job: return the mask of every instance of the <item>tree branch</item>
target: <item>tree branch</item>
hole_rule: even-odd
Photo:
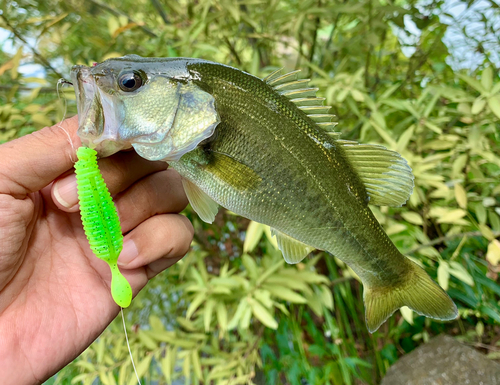
[[[48,60],[38,52],[36,48],[32,47],[17,30],[14,26],[12,26],[6,17],[2,14],[0,14],[0,17],[4,22],[9,29],[14,35],[18,39],[26,45],[30,49],[33,54],[45,67],[49,69],[56,74],[59,78],[64,78],[64,76],[52,66]]]
[[[312,42],[309,54],[309,58],[308,59],[311,64],[313,61],[317,43],[317,39],[318,31],[320,24],[320,18],[318,15],[315,20],[315,26],[312,37]],[[308,72],[309,72],[308,77],[312,77],[315,73],[309,67]],[[321,1],[318,1],[318,7],[321,8]]]
[[[341,13],[338,13],[335,20],[331,31],[328,39],[321,57],[319,61],[319,68],[323,69],[324,59],[328,51],[333,40],[334,34],[336,30],[336,28],[338,24]]]
[[[158,0],[150,0],[150,1],[155,9],[156,9],[158,13],[166,25],[170,24],[168,20],[168,18],[161,4]]]
[[[242,62],[234,46],[229,40],[226,36],[224,36],[224,40],[229,49],[231,53],[235,59],[238,65],[241,66]]]
[[[116,16],[124,16],[128,19],[129,23],[133,23],[137,24],[137,26],[147,34],[152,37],[157,37],[159,36],[146,27],[143,26],[139,23],[135,21],[127,14],[121,11],[112,8],[106,4],[99,2],[101,1],[93,0],[87,0],[88,2],[93,4],[103,9]]]
[[[55,87],[41,87],[39,92],[42,93],[56,93],[57,91]],[[20,91],[34,91],[32,90],[39,88],[37,87],[17,86],[17,90]],[[13,89],[17,85],[9,85],[11,86],[4,85],[0,85],[0,90],[3,91],[9,91]]]

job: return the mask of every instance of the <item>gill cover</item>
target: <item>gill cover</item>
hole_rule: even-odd
[[[149,160],[177,161],[182,155],[194,149],[199,143],[213,135],[215,128],[220,121],[213,96],[195,85],[185,67],[180,60],[165,61],[161,64],[156,62],[137,62],[137,57],[131,55],[121,58],[108,60],[93,67],[75,66],[72,70],[72,78],[76,94],[79,118],[79,127],[78,132],[83,144],[96,150],[100,157],[108,156],[122,149],[133,147],[139,155]],[[119,87],[118,80],[123,74],[140,74],[143,84],[132,92],[127,92]]]
[[[165,78],[158,78],[153,82],[143,88],[150,87],[137,94],[139,100],[126,106],[127,110],[124,125],[127,129],[127,139],[131,140],[131,144],[139,155],[149,160],[177,161],[186,153],[192,150],[202,141],[211,136],[220,120],[215,108],[215,101],[213,96],[191,83],[183,83],[169,80]],[[139,111],[143,105],[145,109],[147,104],[153,104],[152,108],[146,115]],[[142,101],[140,96],[149,93]],[[151,98],[151,95],[158,95],[158,98]]]

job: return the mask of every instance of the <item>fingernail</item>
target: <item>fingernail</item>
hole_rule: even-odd
[[[139,255],[138,250],[134,241],[130,239],[126,241],[125,241],[123,245],[123,248],[118,259],[118,265],[121,266],[126,266],[132,261]]]
[[[74,206],[78,203],[78,197],[76,176],[74,173],[69,175],[64,178],[57,181],[53,186],[53,196],[63,207],[70,208]]]

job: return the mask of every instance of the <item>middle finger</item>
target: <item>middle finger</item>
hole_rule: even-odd
[[[159,171],[167,169],[168,165],[166,162],[151,162],[139,156],[133,151],[128,151],[124,152],[120,152],[110,157],[101,159],[98,162],[99,168],[112,196],[126,189],[138,180],[149,174]],[[53,185],[51,191],[52,199],[57,206],[62,210],[68,212],[73,212],[78,211],[78,196],[75,172],[70,174],[56,180]]]
[[[181,211],[186,207],[188,202],[182,186],[181,178],[175,170],[169,169],[148,176],[139,181],[126,190],[115,197],[115,202],[121,223],[122,230],[125,234],[147,219],[158,214],[177,213]]]

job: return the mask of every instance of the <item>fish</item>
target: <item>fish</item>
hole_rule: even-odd
[[[297,71],[286,73],[279,69],[263,79],[226,65],[195,58],[144,58],[134,54],[111,59],[90,67],[79,65],[72,68],[71,75],[76,94],[79,119],[78,134],[84,144],[95,149],[103,157],[131,147],[146,160],[164,160],[181,175],[184,189],[192,207],[203,221],[212,223],[220,206],[249,219],[269,226],[286,261],[291,264],[299,263],[313,250],[323,250],[345,262],[359,277],[362,283],[366,326],[373,334],[399,307],[406,306],[418,314],[444,321],[457,318],[457,307],[444,290],[419,266],[400,252],[390,239],[374,216],[369,205],[400,207],[410,198],[415,181],[410,166],[401,155],[382,146],[342,139],[322,98],[316,97],[317,88],[310,87],[307,79],[300,79]]]

